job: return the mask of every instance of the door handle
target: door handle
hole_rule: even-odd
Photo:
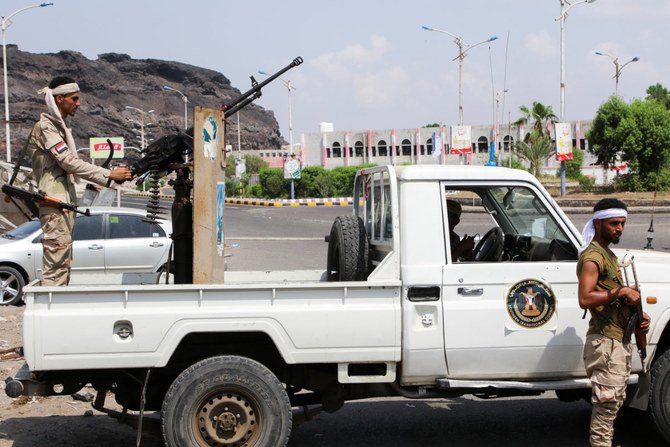
[[[408,288],[407,293],[407,297],[409,301],[417,302],[434,301],[438,301],[440,297],[440,286],[413,286]]]
[[[154,243],[150,244],[150,248],[151,247],[155,248],[162,247],[165,245],[162,243],[156,242],[152,242]]]
[[[89,250],[99,250],[103,248],[103,246],[98,244],[93,244],[88,247]]]
[[[479,296],[483,295],[483,288],[460,287],[456,290],[459,295],[468,296]]]

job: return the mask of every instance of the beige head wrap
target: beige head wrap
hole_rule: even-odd
[[[76,146],[71,131],[67,126],[56,104],[54,96],[75,93],[80,91],[78,84],[74,83],[67,83],[59,86],[53,89],[46,87],[38,91],[38,94],[43,94],[49,114],[61,127],[65,135],[66,144],[67,144],[71,152],[76,155]]]

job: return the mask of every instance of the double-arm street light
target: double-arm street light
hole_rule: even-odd
[[[145,111],[139,108],[134,107],[130,106],[125,106],[125,110],[130,110],[138,112],[140,115],[140,121],[134,121],[140,125],[140,138],[141,142],[140,146],[143,151],[146,147],[145,132],[145,128],[153,123],[146,123],[145,119],[148,115],[153,114],[154,110]]]
[[[493,36],[485,40],[475,44],[469,45],[463,40],[463,38],[446,31],[425,26],[422,26],[422,29],[428,31],[432,31],[449,35],[454,39],[454,43],[459,47],[459,55],[452,60],[459,59],[459,65],[458,87],[459,91],[459,125],[463,125],[464,120],[463,113],[462,81],[463,60],[469,50],[482,44],[497,40],[498,36]]]
[[[290,147],[289,150],[290,156],[293,156],[293,135],[292,114],[292,110],[291,91],[297,89],[292,86],[291,80],[285,80],[279,76],[278,78],[284,85],[287,89],[288,95],[288,110],[289,132],[289,143]],[[295,179],[291,178],[291,199],[295,198],[294,197],[294,180]],[[263,70],[258,70],[259,74],[267,76],[271,76],[271,74]]]
[[[618,57],[615,57],[607,53],[601,52],[595,52],[596,55],[605,56],[611,59],[615,66],[615,74],[613,77],[615,80],[615,95],[618,96],[618,89],[619,79],[622,71],[625,66],[633,62],[637,62],[640,58],[636,56],[630,60],[620,65],[619,62]]]
[[[560,0],[560,16],[554,20],[559,21],[560,25],[560,119],[562,123],[565,118],[565,66],[564,62],[565,58],[564,33],[564,24],[569,10],[574,6],[585,3],[592,3],[597,0],[581,0],[571,4],[568,0]],[[565,160],[561,160],[561,196],[565,196],[565,177],[566,165]]]
[[[2,16],[1,19],[3,58],[4,93],[4,101],[6,130],[6,148],[7,154],[6,156],[7,162],[11,162],[11,151],[10,128],[9,112],[7,68],[6,43],[6,31],[12,24],[11,18],[20,13],[29,9],[50,6],[54,3],[42,3],[40,4],[31,5],[20,9],[7,16]]]

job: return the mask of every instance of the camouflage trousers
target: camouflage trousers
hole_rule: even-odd
[[[596,447],[610,447],[612,444],[614,420],[626,397],[626,388],[631,369],[631,362],[632,348],[630,343],[626,344],[602,335],[587,335],[583,356],[587,374],[592,383],[592,394],[591,401],[593,405],[590,424],[590,445]]]
[[[43,232],[43,268],[41,281],[41,285],[65,285],[69,284],[72,256],[72,235],[75,217],[73,212],[66,210],[60,210],[52,208],[40,208],[40,221]]]

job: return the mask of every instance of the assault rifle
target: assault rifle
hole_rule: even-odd
[[[647,339],[646,335],[640,328],[643,318],[642,298],[641,296],[628,321],[625,329],[623,343],[629,343],[634,332],[638,351],[644,370],[644,363],[647,353],[646,354]],[[634,256],[631,256],[629,261],[625,255],[619,265],[623,272],[627,286],[631,287],[627,270],[629,266],[632,273],[635,288],[641,293],[634,262]]]
[[[29,209],[33,213],[33,217],[38,217],[39,211],[35,204],[42,205],[59,209],[65,209],[88,216],[91,214],[89,208],[84,211],[79,210],[76,205],[65,202],[53,197],[47,196],[43,191],[32,192],[10,185],[6,184],[1,187],[2,192],[6,194],[6,198],[5,199],[7,202],[14,198],[22,201]]]
[[[296,57],[292,62],[277,72],[269,76],[267,79],[260,83],[257,82],[253,76],[250,76],[252,88],[234,100],[230,103],[223,106],[222,109],[227,117],[238,111],[257,99],[262,95],[261,89],[266,85],[274,80],[292,68],[297,66],[303,63],[303,59],[300,57]]]

